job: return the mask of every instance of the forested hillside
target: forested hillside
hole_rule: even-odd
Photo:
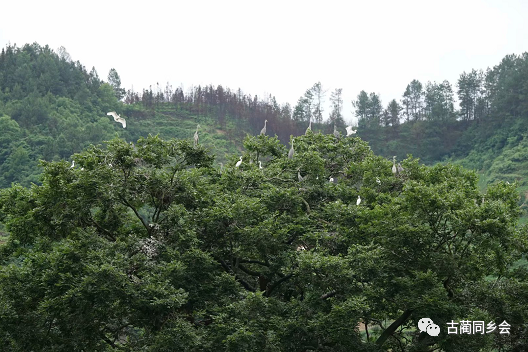
[[[191,87],[185,91],[179,87],[157,85],[137,92],[121,88],[119,75],[113,68],[108,75],[108,84],[99,77],[94,67],[88,72],[79,61],[73,62],[63,47],[56,52],[35,43],[24,47],[8,46],[0,53],[0,128],[3,132],[0,138],[0,187],[8,187],[13,181],[26,185],[38,181],[38,161],[67,159],[90,144],[98,144],[117,135],[132,142],[143,136],[159,134],[163,138],[190,138],[200,123],[200,141],[214,151],[218,162],[225,162],[227,157],[241,151],[241,141],[246,133],[258,134],[267,119],[268,134],[275,135],[286,145],[290,135],[302,135],[311,119],[314,131],[332,133],[334,122],[341,133],[345,135],[342,113],[343,105],[340,88],[333,91],[329,97],[332,109],[324,121],[322,105],[326,92],[319,81],[309,88],[293,108],[288,104],[279,105],[273,96],[259,98],[244,93],[241,89],[233,90],[219,86]],[[454,88],[447,80],[441,83],[413,80],[402,92],[402,101],[391,100],[384,108],[379,94],[362,91],[353,103],[358,121],[358,136],[368,141],[374,152],[389,158],[396,154],[401,159],[411,154],[427,164],[450,160],[484,173],[483,179],[491,182],[501,179],[525,185],[523,140],[528,130],[528,88],[525,83],[528,79],[528,54],[507,56],[495,67],[461,74]],[[123,129],[105,114],[109,111],[116,111],[128,120],[127,128]]]
[[[528,252],[528,229],[520,225],[519,188],[525,187],[526,136],[527,56],[509,56],[493,69],[462,74],[456,88],[461,108],[455,108],[453,87],[447,82],[423,85],[415,79],[404,92],[402,102],[393,101],[383,110],[380,96],[361,92],[353,103],[359,120],[357,134],[345,136],[340,88],[331,92],[329,120],[323,119],[324,90],[320,81],[305,91],[295,106],[279,105],[272,96],[260,98],[219,86],[180,88],[154,86],[139,92],[122,89],[119,74],[112,68],[105,83],[96,73],[71,60],[64,47],[56,51],[34,44],[21,47],[9,46],[0,53],[0,344],[5,351],[414,351],[528,351],[528,271],[524,260]],[[455,321],[484,322],[488,332],[479,334],[447,334],[447,323]],[[416,328],[421,318],[431,318],[441,331],[436,337]],[[113,110],[126,119],[126,129],[106,113]],[[508,326],[508,334],[499,334],[498,326]],[[483,175],[466,169],[456,163],[478,170]]]

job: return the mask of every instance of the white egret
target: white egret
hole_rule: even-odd
[[[265,124],[263,128],[261,129],[260,134],[261,135],[265,135],[266,133],[266,128],[267,120],[265,120]]]
[[[75,166],[75,161],[73,160],[71,165],[70,168],[74,168]]]
[[[396,166],[396,156],[393,156],[393,161],[392,172],[394,175],[398,175],[402,173],[404,170],[404,169],[399,162]]]
[[[379,178],[377,176],[376,179],[376,183],[379,185],[381,185],[381,182]]]
[[[294,140],[292,138],[291,147],[288,154],[288,159],[292,159],[294,154],[294,149],[293,144]]]
[[[111,111],[113,112],[109,112],[106,114],[113,117],[115,122],[121,123],[123,128],[126,128],[126,120],[118,115],[115,111]]]
[[[196,147],[198,144],[199,139],[198,134],[198,130],[200,126],[198,123],[194,136],[194,146]]]
[[[242,163],[242,158],[244,157],[241,156],[239,161],[235,164],[235,167],[238,168]]]
[[[355,135],[357,131],[352,129],[352,126],[347,126],[346,129],[347,133],[347,137],[353,135],[354,133]]]
[[[262,164],[261,166],[261,162],[259,159],[259,169],[263,169]]]
[[[300,171],[298,168],[298,178],[299,182],[303,182],[306,178],[308,176],[303,177],[301,176]]]
[[[334,124],[334,130],[333,135],[334,133],[335,138],[339,139],[340,138],[340,134],[337,130],[335,123]]]
[[[356,200],[356,205],[359,206],[361,202],[361,199],[359,195],[358,194],[357,202]]]
[[[305,135],[308,134],[308,131],[311,131],[311,126],[312,122],[310,117],[309,125],[306,130]]]

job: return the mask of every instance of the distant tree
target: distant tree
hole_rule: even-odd
[[[400,116],[401,112],[403,109],[398,103],[395,99],[394,99],[389,102],[389,103],[386,109],[387,113],[387,119],[385,125],[388,126],[388,125],[395,126],[399,125],[400,121]]]
[[[358,95],[355,101],[352,101],[352,104],[355,109],[354,113],[358,120],[358,125],[359,127],[368,125],[368,121],[370,104],[370,100],[368,95],[363,89]]]
[[[60,46],[57,50],[57,53],[60,59],[65,61],[69,63],[70,61],[71,63],[71,58],[70,54],[69,54],[64,46]]]
[[[458,96],[460,108],[460,114],[463,120],[472,120],[479,117],[475,115],[477,105],[482,93],[483,75],[482,71],[473,70],[469,73],[463,72],[460,76],[457,83],[458,91]]]
[[[322,112],[323,114],[323,108],[324,96],[327,91],[324,91],[320,82],[317,82],[312,86],[311,91],[311,97],[313,97],[313,107],[312,114],[314,121],[318,123],[322,123],[323,117]]]
[[[121,87],[121,80],[119,75],[115,69],[111,68],[108,74],[108,82],[113,89],[115,93],[116,99],[121,100],[125,95],[125,89]]]
[[[382,103],[380,98],[378,94],[374,93],[370,93],[369,98],[369,102],[367,114],[370,127],[375,127],[380,125],[381,124],[381,120],[383,109]]]
[[[280,115],[282,120],[284,121],[288,121],[292,119],[292,111],[291,106],[289,103],[285,103],[281,108],[281,112]]]
[[[343,120],[342,111],[343,104],[342,95],[342,88],[336,88],[331,94],[330,101],[332,106],[332,110],[330,114],[330,120],[333,121],[337,119]]]
[[[445,121],[451,119],[454,114],[453,94],[451,86],[448,81],[445,81],[440,84],[428,82],[425,88],[424,97],[425,109],[424,107],[425,119],[432,120],[438,120]]]
[[[296,121],[309,121],[312,117],[312,109],[314,102],[314,93],[311,87],[305,93],[302,97],[299,98],[297,104],[294,109],[293,114],[293,119]]]
[[[414,79],[406,88],[404,93],[402,102],[405,110],[406,121],[418,121],[422,119],[423,115],[423,110],[424,106],[423,99],[423,89],[422,85],[418,80]]]

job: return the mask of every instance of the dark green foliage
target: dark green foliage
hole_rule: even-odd
[[[74,155],[75,169],[65,162],[45,162],[42,186],[14,187],[0,191],[0,219],[11,236],[0,252],[0,341],[6,350],[209,351],[345,351],[416,350],[428,345],[445,349],[525,346],[526,306],[515,296],[525,285],[525,279],[511,277],[508,267],[526,251],[527,233],[514,227],[519,213],[514,186],[501,183],[480,194],[476,174],[452,165],[423,166],[411,158],[402,161],[404,171],[396,176],[391,171],[392,162],[373,154],[366,143],[355,137],[337,139],[332,135],[310,133],[294,139],[296,153],[291,160],[277,138],[262,136],[246,138],[243,164],[237,169],[231,162],[221,171],[212,167],[213,158],[203,146],[194,147],[190,140],[163,140],[156,136],[141,138],[134,144],[113,138],[105,148],[95,147]],[[416,330],[417,320],[426,315],[442,326],[452,319],[479,318],[506,319],[517,324],[509,341],[491,336],[469,342],[443,334],[436,339],[424,339]],[[499,283],[491,297],[484,299],[488,275],[495,275]],[[359,322],[368,322],[371,330],[369,341],[358,329]],[[389,329],[384,322],[399,319],[398,329]],[[500,307],[489,302],[494,297],[506,297]],[[330,175],[338,180],[337,184],[328,181]],[[363,203],[355,205],[359,194]]]

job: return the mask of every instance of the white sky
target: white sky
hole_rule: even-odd
[[[393,98],[399,101],[408,83],[415,78],[423,82],[449,80],[455,89],[457,79],[462,72],[496,66],[506,54],[528,52],[528,0],[459,0],[427,1],[422,0],[334,1],[252,1],[214,0],[192,1],[99,1],[83,2],[48,0],[44,1],[10,1],[1,5],[0,47],[15,43],[19,46],[34,42],[56,49],[64,45],[74,61],[79,60],[89,71],[94,65],[101,79],[106,80],[110,68],[115,68],[120,75],[123,88],[138,91],[151,85],[155,89],[157,81],[163,88],[168,81],[174,88],[183,84],[185,90],[192,85],[220,84],[233,90],[240,88],[247,94],[263,96],[270,94],[275,96],[279,104],[289,102],[293,107],[304,92],[319,80],[327,91],[326,102],[335,88],[343,88],[345,121],[351,122],[353,118],[351,101],[363,90],[380,94],[384,106]],[[325,117],[331,112],[328,106],[324,112]]]

